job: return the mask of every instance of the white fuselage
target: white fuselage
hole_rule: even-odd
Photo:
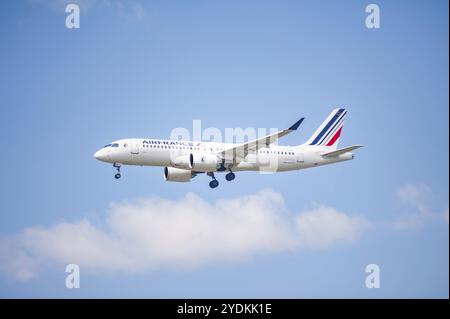
[[[297,130],[304,119],[303,117],[288,128],[239,144],[189,141],[184,141],[149,139],[122,139],[107,145],[95,153],[94,157],[101,161],[113,163],[117,170],[115,178],[121,178],[120,167],[124,165],[157,166],[164,167],[164,177],[165,181],[188,182],[199,173],[205,173],[212,178],[209,184],[210,188],[215,188],[220,184],[214,176],[214,172],[227,172],[225,179],[230,182],[235,179],[235,172],[242,171],[279,172],[296,170],[340,162],[355,158],[352,151],[363,146],[355,145],[339,149],[337,147],[346,114],[345,108],[335,108],[309,139],[304,144],[296,146],[280,146],[274,143],[280,138]]]
[[[237,163],[225,163],[225,168],[218,163],[217,167],[200,170],[188,167],[189,155],[200,156],[215,156],[222,151],[232,148],[238,144],[186,141],[177,141],[133,138],[131,139],[122,139],[109,144],[95,153],[95,158],[102,161],[122,165],[131,165],[150,166],[171,167],[191,170],[199,173],[204,172],[226,171],[230,169],[234,171],[242,171],[246,170],[257,171],[278,172],[295,170],[344,161],[353,159],[353,154],[349,152],[332,158],[325,158],[320,155],[325,151],[323,147],[310,145],[289,146],[269,145],[246,155],[245,159]]]

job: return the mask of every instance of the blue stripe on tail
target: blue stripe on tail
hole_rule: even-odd
[[[315,145],[328,130],[333,124],[340,116],[344,109],[339,109],[337,112],[320,133],[314,140],[310,145]]]
[[[321,140],[318,144],[320,145],[324,143],[324,142],[327,138],[339,124],[343,122],[344,119],[347,112],[344,112],[341,116],[336,122],[333,126],[328,132]]]

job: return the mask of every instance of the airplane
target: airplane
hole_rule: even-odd
[[[112,163],[117,171],[115,179],[121,178],[121,165],[158,166],[163,168],[163,176],[166,181],[181,182],[188,182],[198,174],[205,173],[212,179],[208,185],[212,188],[218,187],[219,183],[215,176],[216,172],[227,172],[225,179],[229,181],[235,180],[235,172],[244,171],[281,172],[303,169],[346,161],[354,158],[352,151],[364,146],[359,144],[337,149],[347,111],[343,108],[335,108],[309,139],[303,144],[296,146],[282,146],[274,144],[278,139],[297,130],[305,118],[302,118],[288,128],[244,143],[219,143],[196,141],[184,141],[132,138],[122,139],[109,143],[95,153],[94,158],[103,162]]]

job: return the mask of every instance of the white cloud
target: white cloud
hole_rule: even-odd
[[[124,1],[116,0],[113,5],[114,6],[116,7],[118,11],[120,16],[125,19],[131,21],[139,21],[144,19],[147,15],[147,13],[144,7],[140,2],[136,1]]]
[[[320,206],[320,207],[298,215],[296,219],[296,223],[300,239],[299,242],[302,246],[314,248],[322,248],[327,247],[339,241],[343,241],[350,242],[356,239],[361,232],[362,231],[369,228],[370,224],[366,219],[358,217],[350,217],[347,215],[338,211],[332,207]]]
[[[81,14],[85,13],[93,9],[98,8],[102,10],[111,9],[116,10],[120,17],[125,18],[131,21],[138,21],[144,19],[147,15],[147,11],[140,1],[134,0],[27,0],[33,5],[43,5],[48,7],[54,11],[65,13],[65,9],[67,5],[72,3],[77,4],[80,8]]]
[[[424,216],[429,214],[429,210],[427,206],[427,202],[428,202],[432,194],[431,189],[427,186],[423,184],[415,185],[408,184],[398,189],[397,195],[400,201],[404,204],[410,205],[418,209],[419,213]]]
[[[0,238],[0,271],[18,280],[27,280],[36,276],[42,267],[57,263],[63,265],[76,262],[84,272],[100,272],[123,271],[127,272],[155,270],[159,268],[170,269],[190,269],[211,263],[238,262],[255,256],[303,248],[325,248],[337,243],[354,241],[369,224],[366,220],[356,217],[351,217],[330,207],[321,206],[306,212],[295,214],[288,212],[280,194],[269,190],[265,190],[252,195],[220,200],[211,203],[191,193],[178,200],[171,200],[158,197],[153,197],[132,202],[112,205],[106,217],[104,229],[96,226],[86,219],[73,223],[63,222],[50,227],[31,227],[16,235]]]
[[[85,12],[89,10],[94,7],[97,7],[103,5],[110,6],[113,0],[27,0],[32,5],[39,5],[48,7],[54,11],[63,12],[68,4],[77,4],[82,12]],[[121,1],[117,0],[115,1]]]
[[[396,194],[399,201],[403,204],[413,209],[403,214],[397,219],[392,222],[393,227],[400,230],[409,229],[415,229],[421,227],[423,227],[426,222],[432,220],[443,220],[448,222],[448,206],[443,213],[439,213],[433,212],[430,208],[430,204],[433,194],[431,188],[424,184],[413,185],[411,184],[407,184],[399,189]]]

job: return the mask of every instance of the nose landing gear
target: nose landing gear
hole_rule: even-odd
[[[117,173],[114,175],[115,179],[117,179],[121,178],[121,175],[120,170],[121,164],[115,163],[114,162],[113,167],[115,167],[117,169]]]

